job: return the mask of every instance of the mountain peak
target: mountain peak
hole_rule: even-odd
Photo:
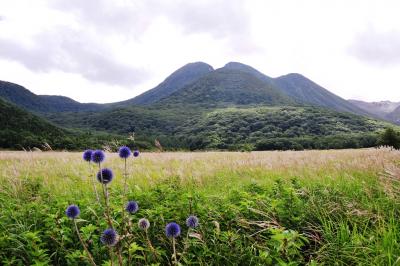
[[[229,62],[222,68],[220,69],[236,70],[248,73],[249,74],[251,74],[261,80],[270,84],[271,84],[272,80],[273,79],[254,68],[248,65],[238,62]]]
[[[202,62],[193,62],[185,65],[175,71],[164,80],[164,81],[154,88],[132,99],[121,102],[115,104],[121,106],[126,106],[131,104],[135,104],[144,105],[151,104],[157,102],[163,98],[167,97],[173,93],[181,89],[185,86],[195,81],[214,70],[212,66],[206,63]]]
[[[175,71],[168,77],[167,78],[167,79],[172,78],[177,75],[183,73],[181,72],[185,72],[185,74],[188,74],[192,72],[201,72],[201,73],[205,72],[209,72],[214,70],[212,66],[206,63],[198,61],[199,62],[194,62],[186,64]]]
[[[214,70],[212,66],[204,62],[199,61],[195,62],[188,63],[181,68],[192,67],[206,67],[210,70]]]
[[[232,62],[227,62],[229,63],[225,64],[224,68],[243,68],[241,67],[246,68],[253,68],[250,66],[239,62],[231,61]]]
[[[238,62],[231,61],[233,62],[229,62],[223,67],[224,69],[239,70],[250,73],[262,73],[251,66]]]
[[[278,79],[282,78],[293,79],[299,80],[300,79],[309,80],[309,79],[301,74],[297,73],[288,73],[288,74],[278,77]]]

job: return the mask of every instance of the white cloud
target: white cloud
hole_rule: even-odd
[[[239,61],[251,65],[270,76],[277,76],[292,72],[299,72],[341,96],[347,98],[357,97],[368,100],[400,100],[400,78],[397,74],[400,70],[397,34],[400,30],[400,22],[397,18],[400,2],[393,0],[358,0],[352,1],[288,0],[276,1],[254,0],[209,0],[197,1],[175,0],[168,1],[154,0],[118,0],[114,1],[98,0],[2,0],[0,4],[0,42],[0,79],[19,83],[38,93],[66,95],[85,102],[91,101],[108,102],[130,98],[156,85],[174,70],[189,62],[204,61],[218,68],[229,61]]]
[[[349,52],[356,57],[361,60],[367,63],[376,64],[379,66],[385,66],[400,65],[400,30],[383,32],[378,32],[374,29],[368,29],[368,30],[357,35],[354,44],[350,47]]]

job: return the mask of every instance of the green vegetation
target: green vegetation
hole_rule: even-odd
[[[387,128],[383,133],[380,139],[380,144],[384,146],[388,146],[393,148],[396,149],[400,149],[400,133],[395,131],[393,128]]]
[[[234,108],[217,110],[204,115],[198,120],[190,121],[177,129],[174,135],[180,137],[180,142],[185,142],[190,149],[223,149],[236,150],[240,149],[261,150],[283,150],[292,149],[296,150],[309,149],[328,149],[370,147],[377,146],[378,132],[386,123],[380,123],[363,117],[345,113],[341,113],[313,107],[273,107],[271,108]]]
[[[239,70],[221,68],[216,70],[205,76],[200,78],[195,82],[172,94],[168,97],[159,101],[159,105],[185,105],[190,104],[205,107],[224,107],[234,105],[249,105],[256,104],[279,105],[289,105],[295,103],[290,97],[281,92],[274,86],[259,79],[253,75]]]
[[[216,109],[212,108],[202,108],[197,105],[186,105],[178,108],[173,106],[169,108],[157,107],[135,107],[103,112],[79,113],[73,115],[69,114],[59,114],[48,117],[55,123],[70,127],[76,126],[87,131],[99,131],[114,132],[123,136],[135,131],[136,139],[146,143],[147,148],[153,147],[154,139],[158,139],[165,149],[203,150],[201,149],[238,150],[283,150],[359,148],[366,147],[372,147],[378,145],[379,134],[388,124],[352,114],[337,112],[315,107],[237,107]]]
[[[125,261],[131,260],[131,265],[166,265],[172,263],[171,241],[164,235],[164,226],[173,220],[182,226],[182,234],[177,239],[178,261],[184,265],[194,264],[207,265],[397,265],[400,258],[400,187],[396,176],[400,173],[399,152],[386,149],[363,150],[287,152],[223,153],[172,153],[142,154],[140,158],[128,160],[129,176],[129,199],[139,201],[139,212],[129,216],[131,223],[131,236],[124,240],[123,256]],[[80,233],[98,265],[110,265],[110,256],[107,248],[100,242],[99,237],[107,225],[103,217],[104,209],[97,204],[91,183],[93,175],[79,153],[35,153],[9,152],[0,154],[0,263],[6,265],[86,265],[88,261],[70,220],[65,215],[64,211],[69,204],[76,204],[82,209],[78,225]],[[105,166],[115,170],[116,176],[109,187],[111,199],[111,215],[116,222],[116,231],[121,232],[120,224],[124,203],[121,197],[123,189],[123,161],[109,154]],[[136,225],[142,216],[150,220],[149,237],[155,250],[151,250],[143,233]],[[188,238],[185,220],[191,212],[200,218],[200,227],[192,231]],[[119,263],[114,255],[114,266]]]
[[[93,133],[81,131],[75,131],[62,129],[47,121],[39,117],[21,109],[0,99],[0,122],[1,126],[0,133],[0,147],[8,149],[27,150],[37,148],[41,150],[57,149],[59,150],[63,149],[72,150],[84,149],[88,147],[100,148],[106,146],[113,149],[118,145],[126,144],[132,147],[147,148],[147,143],[136,142],[120,135],[105,133]]]
[[[299,74],[291,74],[273,79],[250,67],[239,63],[231,62],[222,68],[214,70],[205,63],[198,62],[181,67],[155,88],[133,99],[111,104],[82,104],[65,97],[36,95],[16,84],[0,81],[0,96],[9,102],[38,115],[54,124],[35,118],[36,123],[28,127],[23,126],[24,116],[19,110],[18,116],[9,118],[12,122],[4,129],[0,129],[1,142],[0,147],[18,149],[42,146],[47,143],[56,149],[74,150],[89,147],[109,146],[109,142],[137,146],[147,150],[154,150],[157,141],[167,150],[291,150],[361,148],[377,146],[382,143],[379,136],[389,124],[359,115],[366,115],[367,113],[349,102],[333,94]],[[13,116],[13,112],[5,111],[4,118],[9,115]],[[129,137],[134,134],[135,142]],[[30,114],[26,113],[26,117],[34,117]]]
[[[47,142],[53,149],[62,149],[75,150],[90,147],[101,147],[113,142],[149,150],[155,149],[154,140],[159,140],[162,146],[168,150],[210,150],[214,149],[223,150],[279,150],[328,149],[357,148],[371,147],[386,143],[380,142],[379,135],[389,124],[347,113],[340,113],[316,107],[254,107],[206,108],[196,105],[172,106],[168,108],[160,106],[121,108],[99,112],[66,112],[47,115],[48,119],[54,123],[68,129],[62,129],[40,118],[3,101],[0,102],[1,121],[4,126],[0,131],[2,138],[1,147],[16,149],[41,147]],[[133,133],[135,133],[135,141],[127,139]]]

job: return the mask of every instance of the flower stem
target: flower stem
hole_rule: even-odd
[[[109,247],[110,263],[111,261],[110,265],[111,263],[111,266],[113,266],[113,256],[112,247]]]
[[[100,201],[96,185],[96,174],[93,179],[93,177],[91,178],[92,180],[94,190],[96,198],[96,199],[99,205],[100,205]],[[92,172],[92,165],[90,161],[89,160],[89,164],[90,172]]]
[[[147,228],[145,231],[146,240],[148,245],[150,249],[154,255],[155,258],[157,258],[157,254],[152,244],[148,235]]]
[[[127,175],[128,177],[127,170],[127,161],[125,157],[124,162],[124,186],[123,195],[123,199],[124,203],[126,201],[127,185]],[[122,229],[124,234],[126,231],[126,217],[125,212],[124,205],[122,205]]]
[[[105,215],[107,220],[107,222],[110,228],[113,228],[112,221],[110,216],[109,201],[108,189],[106,184],[104,184],[103,179],[103,177],[100,162],[99,164],[99,168],[101,183],[102,183],[103,193],[105,204],[106,211]]]
[[[177,265],[178,265],[176,250],[175,243],[176,245],[175,240],[175,239],[173,236],[172,240],[173,244],[173,250],[174,264]]]
[[[96,265],[92,256],[83,240],[81,236],[75,219],[73,219],[76,232],[81,243],[85,251],[86,252],[90,262],[93,266],[97,266]]]

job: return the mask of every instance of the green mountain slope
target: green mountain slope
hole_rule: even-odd
[[[42,119],[0,99],[0,122],[1,126],[0,131],[0,147],[5,148],[15,148],[20,149],[23,147],[40,147],[45,143],[52,145],[60,146],[59,143],[63,142],[67,135],[65,131]]]
[[[179,106],[173,105],[164,108],[156,107],[135,107],[116,109],[112,111],[77,113],[73,116],[64,114],[56,115],[50,118],[56,123],[61,123],[66,126],[73,127],[77,126],[88,131],[104,131],[126,135],[134,132],[137,140],[144,141],[151,145],[157,138],[166,149],[219,149],[226,150],[249,149],[309,149],[370,147],[376,145],[379,133],[389,124],[348,113],[342,113],[318,107],[259,107],[205,108],[194,105]]]
[[[377,133],[385,128],[389,124],[346,113],[340,113],[321,108],[311,107],[258,107],[254,108],[229,108],[219,109],[205,114],[198,118],[190,120],[185,124],[177,129],[175,133],[190,149],[230,149],[234,150],[245,148],[260,150],[279,149],[295,149],[348,148],[367,147],[376,145]]]
[[[68,97],[60,96],[36,95],[22,86],[10,82],[0,81],[0,97],[7,101],[27,110],[38,113],[60,112],[75,111],[82,111],[97,110],[104,109],[107,105],[95,104],[86,104],[80,103],[69,98]]]
[[[182,67],[174,72],[169,76],[161,83],[156,87],[132,99],[125,101],[116,103],[113,105],[120,106],[126,106],[138,104],[139,105],[146,105],[154,103],[161,99],[166,97],[177,91],[187,85],[197,80],[209,72],[213,71],[212,66],[202,62],[197,62],[193,63],[190,63]]]
[[[325,107],[343,112],[349,112],[364,115],[370,115],[368,112],[356,106],[342,98],[330,92],[324,88],[303,76],[299,74],[290,74],[276,78],[272,78],[264,74],[250,66],[237,62],[230,62],[223,67],[226,69],[230,69],[239,70],[253,75],[271,86],[273,86],[289,97],[298,104],[303,105],[312,105]]]
[[[209,73],[201,78],[158,102],[159,106],[168,105],[196,105],[206,107],[218,107],[236,105],[251,105],[255,104],[276,105],[288,105],[293,104],[293,101],[273,86],[268,84],[251,74],[240,70],[225,68],[221,68]]]
[[[275,84],[284,92],[298,102],[306,104],[330,108],[338,111],[370,116],[371,114],[354,105],[342,98],[334,94],[322,87],[305,77],[299,74],[294,73],[286,75],[274,79]]]

